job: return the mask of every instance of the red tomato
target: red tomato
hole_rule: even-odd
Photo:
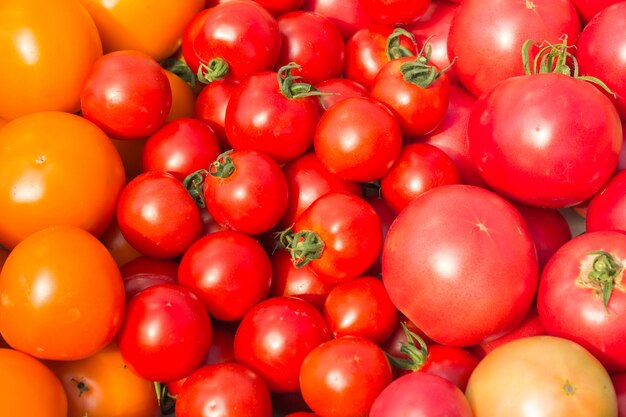
[[[575,205],[589,198],[604,185],[616,168],[622,141],[621,122],[611,101],[590,83],[560,74],[550,73],[509,78],[478,99],[471,112],[468,130],[470,155],[487,184],[497,192],[509,198],[526,204],[549,208],[561,208]]]
[[[121,231],[126,240],[143,255],[156,258],[171,258],[181,255],[195,240],[201,236],[203,224],[198,207],[181,182],[172,175],[168,173],[156,171],[148,171],[136,177],[126,185],[119,199],[117,210],[117,219]]]
[[[240,363],[221,363],[223,364],[206,365],[193,372],[185,382],[176,400],[176,417],[184,417],[209,416],[216,413],[230,417],[272,417],[272,410],[270,394],[266,384],[258,375]]]
[[[317,12],[329,18],[337,27],[340,31],[344,39],[347,40],[357,31],[367,25],[370,19],[368,15],[360,3],[360,0],[304,0],[303,9],[304,10]]]
[[[116,219],[114,219],[104,233],[99,238],[113,257],[117,265],[120,267],[133,259],[134,259],[143,255],[139,252],[128,243],[122,234]]]
[[[589,203],[585,219],[587,232],[603,231],[612,230],[626,232],[626,223],[624,220],[624,212],[626,209],[626,171],[620,171],[615,173],[601,191],[592,197]]]
[[[132,370],[145,379],[164,382],[180,379],[188,375],[202,364],[210,348],[212,337],[212,327],[210,319],[199,299],[189,290],[178,285],[163,284],[150,287],[137,294],[129,301],[123,323],[117,337],[121,354]]]
[[[72,226],[59,226],[44,229],[31,235],[22,241],[11,251],[0,273],[0,332],[11,347],[39,358],[57,360],[78,360],[94,354],[111,342],[120,327],[124,313],[124,288],[117,265],[102,243],[86,231]]]
[[[423,193],[436,187],[449,184],[456,184],[460,182],[459,174],[452,159],[443,151],[433,145],[422,143],[411,143],[403,146],[400,155],[390,170],[380,181],[382,196],[389,206],[398,213],[409,203]]]
[[[374,277],[363,276],[338,284],[332,288],[324,302],[323,313],[330,330],[335,338],[345,336],[359,336],[369,339],[378,344],[384,342],[392,333],[398,319],[397,309],[391,301],[381,280]]]
[[[406,25],[416,21],[422,17],[427,10],[431,0],[358,0],[372,21],[390,26]]]
[[[575,6],[580,16],[582,23],[586,24],[598,13],[604,9],[612,5],[620,2],[622,0],[571,0],[571,3]]]
[[[142,171],[159,171],[168,172],[182,182],[188,175],[200,169],[206,169],[220,154],[220,147],[216,135],[207,123],[193,118],[180,118],[164,125],[148,138],[144,146],[141,159]]]
[[[216,135],[221,149],[225,151],[232,148],[227,138],[225,130],[225,116],[228,103],[239,82],[228,79],[214,81],[204,87],[198,95],[196,100],[194,113],[195,117],[209,124]]]
[[[541,276],[537,298],[537,305],[539,316],[548,334],[568,338],[582,345],[598,358],[609,371],[626,371],[626,359],[623,354],[626,349],[626,340],[622,337],[626,331],[626,322],[623,318],[626,313],[626,291],[622,285],[623,264],[626,254],[626,235],[612,231],[588,233],[575,237],[558,250],[545,267]]]
[[[179,266],[178,279],[180,284],[191,289],[199,297],[209,314],[216,319],[227,321],[239,320],[253,307],[265,298],[269,292],[272,273],[271,264],[267,254],[256,240],[244,233],[233,231],[217,231],[199,239],[184,253]]]
[[[538,279],[537,257],[532,238],[525,222],[517,210],[500,196],[482,188],[465,185],[446,185],[434,189],[413,200],[399,215],[389,230],[383,247],[382,270],[383,281],[395,306],[433,340],[445,345],[468,346],[497,337],[511,330],[523,319],[534,297]]]
[[[141,256],[126,263],[120,267],[120,271],[124,284],[127,303],[134,295],[149,287],[160,284],[174,284],[177,282],[178,266],[178,262],[170,259],[158,259]]]
[[[387,233],[391,225],[397,216],[397,214],[381,196],[377,195],[369,195],[364,198],[374,209],[378,215],[378,216],[381,221],[383,241],[383,243],[386,238]],[[381,276],[381,272],[382,250],[381,250],[377,259],[371,267],[367,270],[366,275]]]
[[[304,0],[254,0],[260,4],[274,16],[277,17],[288,12],[298,10],[303,6]]]
[[[251,309],[242,319],[235,334],[234,351],[236,360],[252,369],[264,379],[271,392],[296,392],[300,390],[299,373],[302,362],[313,348],[331,339],[331,334],[322,314],[312,305],[302,299],[286,297],[275,297],[264,300]]]
[[[382,243],[382,229],[380,220],[372,207],[363,199],[352,194],[336,193],[329,193],[317,199],[297,218],[294,227],[281,235],[281,244],[290,251],[295,267],[310,264],[312,269],[323,279],[332,282],[342,282],[358,277],[372,265],[379,253]]]
[[[367,97],[369,94],[367,89],[362,85],[355,81],[345,78],[330,78],[332,79],[327,79],[315,85],[317,90],[325,94],[319,97],[322,103],[321,108],[322,113],[332,105],[344,99],[352,97]]]
[[[389,385],[392,379],[392,373],[388,360],[380,347],[370,340],[358,337],[346,336],[326,342],[318,346],[309,353],[305,359],[300,370],[300,383],[302,395],[306,402],[315,413],[325,417],[359,417],[368,415],[370,408],[383,389]]]
[[[277,20],[281,36],[281,51],[275,68],[277,69],[292,62],[298,63],[301,67],[296,73],[304,82],[315,84],[327,79],[339,77],[343,71],[345,47],[343,38],[339,30],[329,18],[321,14],[307,11],[294,11],[280,16]]]
[[[343,179],[364,182],[376,180],[385,175],[390,169],[400,152],[402,141],[400,126],[392,112],[382,103],[372,98],[362,97],[352,97],[339,102],[327,110],[320,119],[314,138],[314,152],[322,163],[330,171]]]
[[[618,403],[618,417],[622,417],[626,416],[626,373],[615,373],[611,375],[611,379],[614,387],[616,391]]]
[[[439,376],[423,373],[411,373],[398,378],[382,391],[374,403],[368,415],[370,417],[400,417],[408,415],[474,417],[469,403],[459,388],[451,382]]]
[[[109,136],[120,139],[135,139],[147,136],[155,132],[167,118],[172,105],[172,95],[169,81],[163,70],[155,60],[146,54],[136,51],[128,50],[106,54],[95,62],[81,91],[80,99],[83,116],[103,129]]]
[[[462,84],[474,95],[478,96],[492,88],[500,81],[510,77],[524,74],[523,62],[521,58],[522,46],[525,41],[530,40],[540,43],[545,41],[554,44],[558,43],[563,34],[574,44],[580,32],[580,23],[575,9],[569,1],[555,0],[536,0],[510,2],[506,0],[463,0],[454,16],[451,23],[448,40],[448,57],[456,57],[455,70]],[[550,104],[551,109],[559,108]],[[547,92],[552,88],[544,87]],[[525,103],[524,108],[532,105]]]

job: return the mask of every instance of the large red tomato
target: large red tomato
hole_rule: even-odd
[[[409,203],[399,215],[389,229],[383,248],[382,269],[383,281],[394,304],[431,339],[442,344],[457,345],[473,345],[498,336],[514,328],[524,317],[534,297],[538,278],[537,257],[530,233],[520,213],[503,198],[492,192],[478,187],[466,185],[446,185],[432,189]]]
[[[601,191],[596,194],[590,199],[585,220],[586,231],[591,232],[607,230],[612,230],[626,232],[626,193],[626,171],[621,170],[614,174]]]

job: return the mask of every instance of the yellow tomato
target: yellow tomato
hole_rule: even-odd
[[[159,61],[171,55],[178,49],[182,35],[187,24],[204,6],[204,0],[80,0],[96,22],[102,41],[105,53],[121,50],[137,50],[151,55],[155,60]]]
[[[80,108],[79,95],[83,84],[92,65],[102,54],[102,47],[97,29],[91,17],[77,0],[1,0],[0,5],[0,54],[2,61],[0,68],[0,118],[11,120],[19,116],[38,111],[52,110],[56,111],[77,112]]]

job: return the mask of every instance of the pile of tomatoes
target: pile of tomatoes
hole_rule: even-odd
[[[84,0],[4,0],[0,1],[0,393],[0,416],[53,417],[279,417],[397,417],[401,416],[510,417],[626,417],[626,157],[622,145],[626,128],[626,1],[604,0]]]

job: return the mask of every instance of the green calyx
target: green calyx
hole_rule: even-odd
[[[590,263],[586,262],[589,266],[581,268],[581,273],[577,281],[578,286],[586,287],[593,289],[595,293],[601,296],[604,306],[608,309],[608,304],[615,288],[625,289],[621,285],[623,270],[623,265],[611,254],[605,251],[595,251],[588,254],[590,258]]]
[[[225,78],[229,71],[229,65],[224,59],[220,58],[213,58],[208,64],[202,63],[200,65],[197,72],[197,80],[205,84],[208,84],[215,81]]]
[[[194,200],[198,207],[202,208],[206,207],[204,196],[203,187],[205,178],[208,173],[207,170],[202,169],[189,174],[183,181],[183,185],[188,192]]]
[[[422,88],[428,88],[434,81],[451,68],[456,60],[456,56],[448,66],[440,70],[439,68],[429,63],[430,58],[432,54],[432,48],[429,43],[430,36],[426,41],[416,57],[415,60],[403,63],[400,67],[404,80]]]
[[[293,264],[297,268],[303,267],[311,261],[320,258],[323,252],[325,245],[319,235],[313,231],[309,230],[303,230],[296,233],[291,230],[291,228],[289,228],[279,234],[279,244],[290,253]]]
[[[315,89],[315,87],[307,83],[301,82],[296,82],[303,77],[292,75],[292,69],[300,70],[301,66],[294,62],[290,62],[290,63],[280,68],[277,73],[277,78],[279,89],[284,97],[290,99],[294,99],[313,96],[320,97],[327,94],[321,92]]]
[[[189,84],[193,88],[195,87],[198,81],[198,78],[196,74],[194,74],[186,63],[180,59],[176,58],[168,58],[160,63],[161,67],[171,72]]]
[[[409,371],[415,371],[421,369],[428,357],[428,349],[426,344],[422,338],[415,333],[410,331],[403,321],[402,325],[407,341],[406,343],[402,343],[400,350],[402,353],[406,354],[408,358],[397,358],[387,353],[387,358],[393,366],[399,369]]]
[[[233,151],[231,148],[230,150],[226,151],[219,155],[215,161],[211,163],[208,173],[213,177],[222,178],[222,179],[231,176],[236,169],[236,166],[233,161],[230,155]]]
[[[418,49],[416,41],[414,35],[408,31],[402,28],[396,28],[392,33],[387,39],[386,44],[386,54],[388,59],[391,60],[399,58],[406,57],[414,56],[413,51],[406,47],[401,44],[401,37],[405,37],[409,39],[413,45],[416,51]]]
[[[527,40],[522,47],[522,59],[526,75],[554,73],[570,76],[576,79],[593,83],[605,90],[610,95],[615,96],[615,93],[601,80],[596,77],[579,75],[579,70],[577,61],[575,57],[569,50],[574,46],[567,45],[567,35],[563,35],[561,43],[554,45],[548,42],[544,42],[540,44],[532,40]],[[531,63],[530,55],[532,46],[540,49]]]

